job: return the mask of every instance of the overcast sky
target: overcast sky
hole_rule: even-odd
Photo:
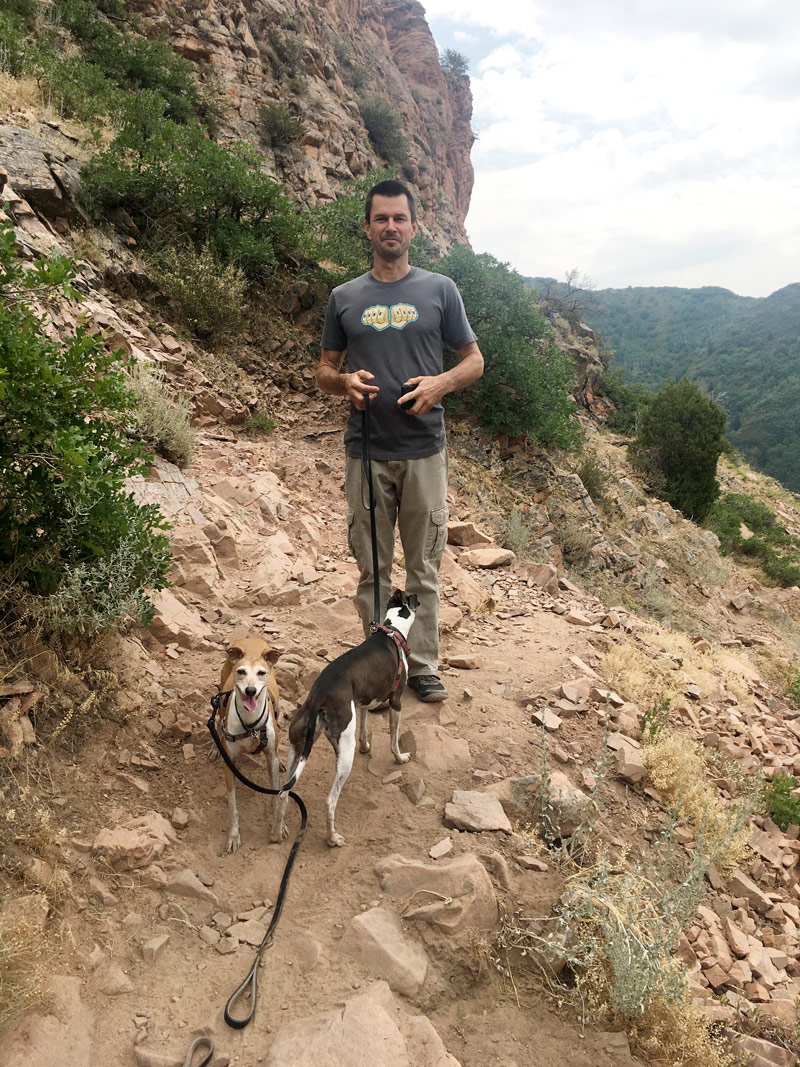
[[[497,0],[421,0],[438,47],[456,49],[469,58],[477,140],[472,151],[476,182],[466,226],[473,248],[508,262],[523,275],[562,277],[574,267],[600,287],[668,285],[690,287],[720,285],[746,296],[764,296],[800,278],[800,0]]]

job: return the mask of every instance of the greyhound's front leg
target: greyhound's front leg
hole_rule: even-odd
[[[236,786],[235,776],[226,764],[225,771],[225,779],[227,795],[229,819],[229,830],[226,848],[227,853],[233,853],[239,849],[241,843],[239,831],[239,824],[235,790]]]

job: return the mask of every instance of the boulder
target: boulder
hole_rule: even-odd
[[[475,856],[470,854],[457,857],[450,861],[431,864],[394,855],[378,863],[376,869],[382,888],[390,895],[411,902],[404,914],[406,918],[412,918],[431,923],[446,933],[455,933],[467,927],[488,930],[496,928],[499,916],[498,904],[488,872]]]
[[[472,832],[497,831],[512,832],[512,826],[499,801],[495,796],[477,791],[456,790],[453,794],[452,800],[445,806],[445,825]]]
[[[342,947],[363,966],[379,978],[387,982],[392,990],[408,997],[415,997],[424,983],[428,967],[428,957],[425,950],[407,938],[400,921],[393,913],[379,907],[374,907],[354,917],[346,929],[342,941]]]

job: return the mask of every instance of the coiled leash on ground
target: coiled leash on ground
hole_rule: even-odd
[[[242,1029],[247,1026],[254,1016],[257,998],[257,969],[263,952],[270,944],[274,930],[279,920],[290,875],[300,845],[304,837],[307,825],[307,810],[301,798],[291,790],[296,781],[296,773],[279,789],[268,788],[255,783],[240,772],[222,744],[217,731],[215,721],[221,705],[226,704],[232,694],[233,690],[216,693],[211,699],[212,711],[207,726],[224,762],[236,777],[249,788],[259,793],[276,796],[286,792],[299,808],[301,824],[286,863],[271,921],[258,948],[250,971],[226,1003],[224,1017],[227,1024],[236,1029]],[[313,712],[309,719],[302,760],[307,760],[314,742],[317,715]],[[248,991],[250,995],[250,1008],[245,1016],[232,1015],[233,1006]],[[208,1059],[197,1066],[204,1067]]]

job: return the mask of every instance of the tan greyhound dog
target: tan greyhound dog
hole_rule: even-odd
[[[220,707],[218,718],[221,728],[222,742],[234,765],[241,754],[258,752],[266,748],[271,788],[279,789],[279,765],[276,740],[276,718],[279,700],[278,687],[272,667],[280,654],[255,635],[241,634],[233,639],[221,672],[220,691],[232,693]],[[235,790],[236,778],[230,768],[225,766],[225,776],[230,822],[226,851],[234,853],[241,845]],[[283,835],[279,796],[273,797],[273,823],[269,841],[280,841]]]

